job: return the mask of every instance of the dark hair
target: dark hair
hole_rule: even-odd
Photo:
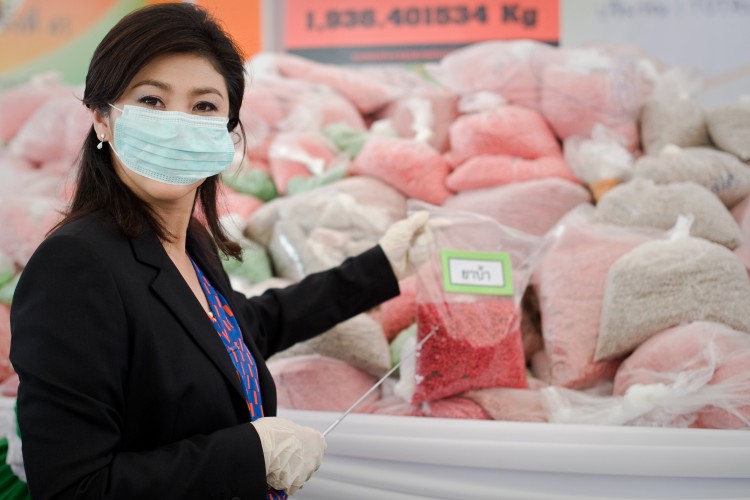
[[[102,116],[109,116],[109,103],[116,102],[139,71],[152,60],[165,54],[190,53],[206,57],[223,77],[227,85],[229,105],[228,129],[231,133],[237,126],[244,145],[245,134],[239,115],[245,87],[244,56],[231,38],[205,9],[190,3],[165,3],[147,6],[134,11],[122,18],[104,37],[93,54],[86,78],[83,102],[89,109],[97,109]],[[116,175],[109,151],[97,149],[98,140],[93,125],[83,143],[74,197],[63,218],[57,227],[87,214],[104,209],[111,213],[120,229],[128,237],[138,237],[150,228],[164,241],[173,238],[150,206],[138,198]],[[240,259],[241,247],[226,235],[219,222],[217,196],[221,188],[219,175],[215,175],[206,179],[197,190],[196,205],[219,249],[225,254]],[[191,228],[198,222],[193,216]]]

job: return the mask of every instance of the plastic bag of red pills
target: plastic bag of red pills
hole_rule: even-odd
[[[417,342],[434,331],[434,335],[421,345],[416,354],[415,381],[411,402],[416,403],[435,400],[459,394],[471,389],[494,387],[527,388],[527,383],[524,353],[520,329],[521,299],[529,279],[540,238],[502,225],[488,216],[439,207],[411,199],[408,203],[409,213],[425,209],[431,216],[428,230],[431,234],[429,256],[415,271],[417,282]]]

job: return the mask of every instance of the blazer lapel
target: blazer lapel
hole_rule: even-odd
[[[158,272],[151,285],[153,291],[173,313],[186,331],[217,367],[244,400],[244,392],[231,360],[213,325],[191,290],[167,255],[157,237],[152,235],[130,241],[136,258],[143,263],[156,268]]]
[[[212,284],[225,298],[236,315],[240,304],[235,304],[233,290],[222,269],[216,269],[219,262],[217,258],[209,259],[199,239],[193,238],[190,231],[188,233],[187,250]],[[256,361],[263,402],[263,406],[275,413],[276,403],[276,395],[269,391],[269,387],[276,387],[269,370],[264,362],[257,362],[265,359],[253,340],[250,332],[243,331],[243,340]]]

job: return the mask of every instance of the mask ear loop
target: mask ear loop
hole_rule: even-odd
[[[119,158],[119,155],[117,151],[114,146],[114,144],[108,141],[104,141],[105,137],[106,137],[104,133],[101,133],[99,136],[101,140],[97,146],[97,149],[102,149],[103,145],[103,142],[109,142],[110,148],[114,151],[116,156]],[[113,121],[112,122],[112,117],[111,112],[107,117],[107,123],[108,127],[114,137],[114,129],[115,125]],[[111,103],[107,104],[112,108],[124,114],[124,110],[117,107]]]

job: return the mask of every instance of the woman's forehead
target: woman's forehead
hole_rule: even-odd
[[[130,90],[143,86],[151,86],[159,88],[165,91],[200,93],[216,93],[225,98],[227,94],[226,83],[223,76],[217,71],[209,58],[195,54],[166,54],[151,61],[138,71],[128,86]]]

